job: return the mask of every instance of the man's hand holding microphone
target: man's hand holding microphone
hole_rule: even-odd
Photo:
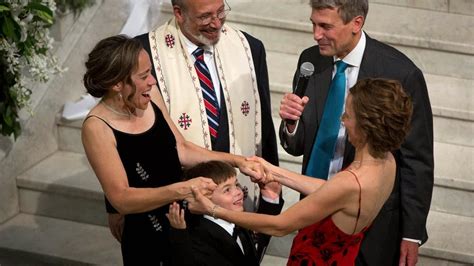
[[[296,86],[293,93],[286,93],[281,101],[279,114],[282,119],[286,121],[287,132],[291,133],[295,130],[296,126],[296,121],[299,120],[303,112],[304,108],[307,103],[309,99],[305,94],[309,79],[314,72],[314,65],[309,62],[305,62],[300,66],[299,77]]]

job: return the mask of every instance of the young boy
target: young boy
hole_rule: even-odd
[[[265,251],[257,248],[258,242],[247,229],[239,228],[235,229],[234,224],[207,215],[191,217],[186,224],[183,211],[177,203],[172,203],[167,216],[171,224],[170,237],[173,265],[206,265],[210,266],[235,265],[259,265]],[[211,201],[220,207],[238,211],[244,211],[243,206],[244,194],[236,177],[236,170],[228,164],[220,161],[208,161],[189,169],[184,173],[187,179],[200,176],[211,178],[217,186],[211,197]],[[283,200],[280,196],[281,186],[276,184],[268,185],[261,187],[261,194],[258,212],[268,214],[279,214],[283,205]]]

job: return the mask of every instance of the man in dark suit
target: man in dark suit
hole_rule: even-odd
[[[232,223],[208,215],[187,217],[187,222],[184,218],[184,212],[177,203],[170,205],[170,210],[167,215],[172,229],[170,230],[171,256],[173,265],[206,266],[240,265],[257,266],[263,257],[263,250],[256,248],[258,244],[251,232],[243,228],[238,228]],[[211,196],[211,201],[217,206],[236,211],[243,211],[243,193],[238,182],[235,169],[226,163],[218,161],[210,161],[193,166],[185,172],[186,179],[202,176],[211,178],[218,185]],[[261,197],[258,212],[268,214],[279,214],[282,208],[284,200],[280,197],[281,185],[274,182],[261,186]]]
[[[358,80],[366,78],[384,78],[399,80],[414,102],[414,111],[409,135],[400,149],[395,152],[398,169],[394,190],[367,233],[362,245],[356,265],[415,265],[418,255],[418,247],[427,240],[426,221],[430,206],[433,184],[434,167],[433,156],[433,135],[432,114],[427,89],[422,72],[412,61],[399,51],[367,36],[362,29],[368,10],[367,0],[341,0],[335,1],[311,0],[312,9],[311,20],[313,24],[314,38],[318,44],[303,51],[299,59],[298,68],[304,62],[312,62],[316,68],[314,74],[309,80],[305,96],[301,98],[291,93],[285,95],[281,103],[280,115],[283,120],[280,127],[281,144],[288,153],[297,156],[303,155],[302,173],[308,174],[308,167],[313,151],[313,146],[317,139],[326,104],[330,84],[336,70],[335,62],[341,60],[349,66],[344,70],[346,78],[345,86],[346,96],[349,88]],[[354,149],[347,140],[344,127],[340,125],[333,151],[325,151],[332,154],[325,176],[318,177],[327,178],[349,165],[353,159]],[[295,75],[294,85],[299,75],[298,69]],[[334,119],[339,119],[340,114],[333,114]],[[297,123],[287,123],[290,119]]]
[[[157,85],[164,99],[171,117],[184,137],[188,140],[200,146],[217,151],[228,152],[245,156],[257,155],[278,166],[278,154],[276,138],[271,112],[269,87],[265,48],[262,42],[246,33],[235,30],[225,23],[230,7],[222,0],[172,0],[174,18],[152,31],[136,37],[149,54],[153,66],[151,72],[157,81]],[[194,65],[193,51],[197,46],[204,49],[203,56],[209,70],[218,100],[219,118],[217,130],[218,134],[216,139],[211,139],[204,101]],[[120,217],[106,201],[107,211],[109,215],[109,226],[114,236],[120,241],[121,225]],[[254,185],[245,179],[241,181],[248,189],[249,196],[245,206],[254,211],[258,196]],[[268,244],[270,237],[262,237],[262,243]]]

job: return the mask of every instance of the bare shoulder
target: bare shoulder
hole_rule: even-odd
[[[350,198],[352,194],[358,193],[359,189],[359,187],[357,181],[354,176],[354,174],[350,172],[345,170],[338,173],[332,177],[331,176],[330,180],[325,183],[325,186],[344,198]]]
[[[109,142],[115,139],[112,131],[110,127],[106,123],[107,119],[102,116],[100,110],[99,111],[94,108],[87,116],[85,120],[82,125],[81,132],[82,141],[85,146],[87,142],[88,143],[102,143]]]
[[[349,189],[355,186],[353,185],[357,186],[357,182],[356,175],[358,179],[358,173],[354,171],[350,170],[345,170],[341,171],[335,175],[329,180],[332,182],[336,182],[338,186]]]

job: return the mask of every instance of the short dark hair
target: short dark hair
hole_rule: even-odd
[[[319,10],[328,8],[333,9],[338,9],[338,12],[344,23],[346,24],[350,21],[357,16],[363,16],[364,20],[366,18],[368,11],[368,0],[310,0],[310,4],[313,9]]]
[[[385,152],[397,150],[403,142],[410,128],[411,119],[413,107],[411,99],[404,91],[399,81],[376,78],[359,80],[350,90],[352,97],[352,104],[356,120],[356,126],[365,134],[367,143],[369,146],[369,153],[376,158],[382,158]]]
[[[116,35],[104,39],[98,42],[91,52],[89,53],[88,58],[85,64],[86,72],[83,77],[83,81],[88,93],[95,97],[103,97],[110,88],[110,87],[120,82],[124,82],[135,88],[131,78],[132,73],[137,69],[139,54],[143,48],[140,42],[125,35]]]
[[[214,183],[219,184],[224,182],[230,178],[237,175],[236,169],[229,164],[225,162],[219,161],[210,161],[206,162],[200,163],[184,171],[184,175],[187,180],[197,177],[207,177],[212,179]]]

